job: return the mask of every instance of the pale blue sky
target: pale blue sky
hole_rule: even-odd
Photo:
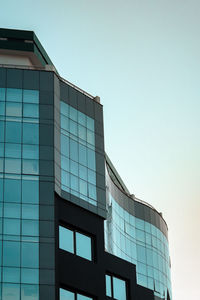
[[[35,0],[1,1],[0,20],[0,27],[34,30],[61,75],[91,94],[100,96],[104,109],[105,143],[107,152],[130,191],[140,198],[150,203],[162,212],[168,224],[172,266],[173,300],[200,299],[199,279],[200,261],[200,217],[200,187],[200,136],[199,132],[200,120],[200,6],[199,0],[85,0]]]

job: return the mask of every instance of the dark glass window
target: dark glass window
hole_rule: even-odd
[[[72,229],[66,228],[62,226],[59,226],[59,248],[74,254],[91,261],[92,259],[92,240],[89,236]]]
[[[126,285],[126,281],[114,276],[106,274],[106,296],[113,299],[120,300],[126,300],[127,298],[127,293],[126,289],[127,289]]]

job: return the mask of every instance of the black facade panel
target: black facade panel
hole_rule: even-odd
[[[23,86],[23,71],[18,69],[7,69],[7,87],[12,88],[17,88],[21,89]]]
[[[0,68],[0,87],[5,87],[6,85],[6,80],[7,72],[5,71],[8,71],[4,68]]]
[[[28,89],[39,90],[39,73],[38,71],[28,70],[24,70],[24,74],[23,87],[24,89]]]

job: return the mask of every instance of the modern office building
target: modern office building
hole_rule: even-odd
[[[0,299],[5,300],[101,300],[106,299],[129,300],[171,300],[170,262],[168,246],[167,226],[162,216],[150,205],[131,195],[106,154],[104,148],[103,109],[98,97],[94,97],[60,77],[44,49],[33,32],[16,30],[0,29],[0,223],[1,227],[0,238]]]

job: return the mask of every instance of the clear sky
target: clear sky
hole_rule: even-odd
[[[104,109],[105,144],[107,152],[118,171],[132,193],[156,207],[162,213],[168,224],[172,267],[173,300],[200,300],[200,235],[199,231],[200,227],[200,106],[200,0],[56,0],[1,0],[0,27],[34,30],[62,77],[74,83],[91,94],[100,96]]]

